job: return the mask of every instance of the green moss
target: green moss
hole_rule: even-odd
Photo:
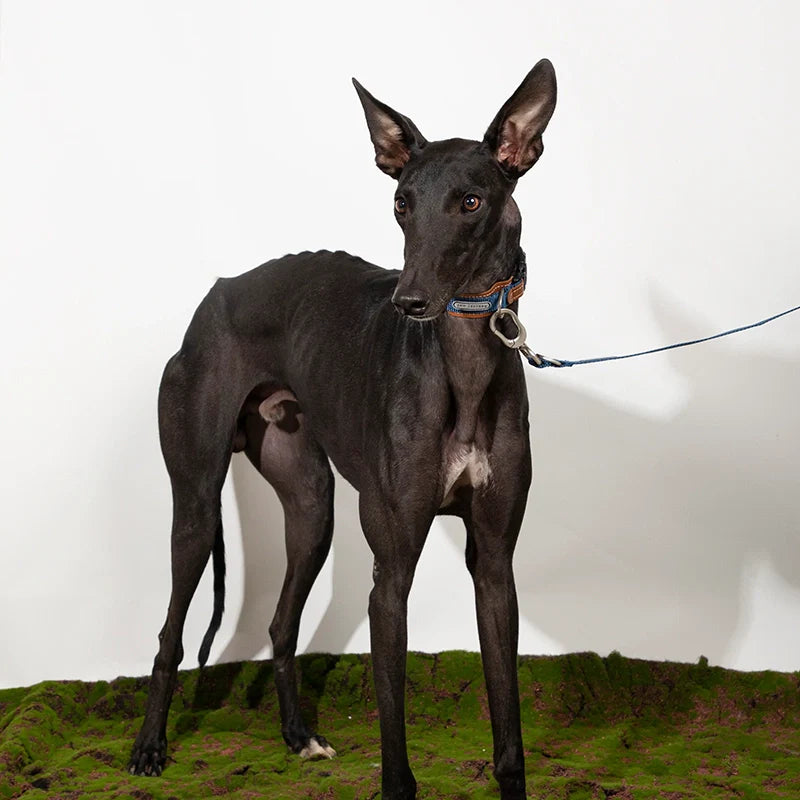
[[[147,678],[122,678],[109,682],[48,682],[29,688],[0,691],[0,800],[83,797],[176,800],[216,797],[357,800],[378,796],[380,787],[378,722],[368,656],[302,656],[298,671],[304,711],[314,727],[329,738],[340,754],[334,761],[303,762],[287,751],[281,737],[270,662],[228,664],[180,673],[168,724],[170,760],[161,779],[135,778],[124,772],[128,755],[145,710]],[[795,798],[800,796],[800,675],[769,672],[746,674],[711,667],[704,658],[692,665],[650,662],[586,653],[556,658],[524,657],[519,661],[520,690],[530,796],[560,800],[698,798]],[[450,652],[433,655],[409,653],[407,702],[409,752],[423,798],[498,798],[497,786],[491,777],[492,742],[480,657],[474,653]]]

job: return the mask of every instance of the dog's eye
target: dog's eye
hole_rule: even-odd
[[[395,211],[399,214],[405,214],[407,205],[405,199],[401,197],[395,198]]]
[[[466,194],[462,201],[462,207],[466,212],[476,212],[481,205],[481,199],[477,196],[473,194]]]

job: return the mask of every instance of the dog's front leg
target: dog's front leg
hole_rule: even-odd
[[[373,674],[379,711],[382,761],[382,800],[413,800],[416,796],[416,782],[408,762],[405,723],[405,690],[407,635],[407,600],[417,562],[433,518],[433,511],[423,512],[395,499],[391,504],[379,492],[361,493],[360,516],[365,535],[374,555],[373,586],[369,600],[369,612]]]
[[[494,481],[490,485],[475,491],[466,517],[467,537],[466,561],[474,584],[479,635],[490,710],[494,745],[494,774],[499,784],[502,800],[523,800],[526,796],[517,671],[518,609],[512,563],[513,553],[524,513],[531,474],[530,455],[527,435],[522,440],[520,456],[514,459],[511,445],[503,453],[502,463],[494,465]]]

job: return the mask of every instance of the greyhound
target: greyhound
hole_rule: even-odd
[[[310,589],[328,554],[332,536],[334,480],[329,461],[359,492],[360,522],[375,559],[369,613],[374,684],[379,709],[383,800],[416,798],[416,782],[408,761],[404,713],[407,599],[417,562],[436,514],[462,517],[466,528],[466,563],[474,583],[479,634],[494,741],[494,771],[503,800],[526,797],[517,672],[518,613],[512,563],[532,475],[526,388],[520,355],[505,345],[513,341],[515,312],[525,281],[525,257],[520,247],[521,217],[512,195],[518,179],[541,157],[543,133],[556,106],[556,81],[552,63],[541,59],[499,111],[480,142],[456,138],[428,143],[412,121],[376,99],[354,79],[380,169],[397,180],[393,210],[405,237],[403,270],[385,270],[343,252],[299,253],[274,260],[232,279],[219,279],[197,308],[178,353],[167,362],[159,393],[159,436],[173,491],[172,592],[151,679],[145,717],[130,757],[129,772],[138,775],[160,775],[166,760],[166,718],[183,652],[182,635],[186,611],[210,556],[214,571],[214,610],[198,659],[204,665],[223,613],[225,564],[219,497],[233,451],[242,451],[275,489],[284,510],[288,567],[270,631],[283,738],[300,756],[335,755],[325,738],[307,729],[300,713],[294,663],[300,617]]]

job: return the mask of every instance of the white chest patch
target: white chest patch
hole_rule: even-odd
[[[453,499],[453,492],[459,487],[469,485],[475,487],[487,484],[491,476],[491,470],[486,452],[470,445],[451,452],[446,455],[444,464],[443,499],[440,507],[446,507]]]

